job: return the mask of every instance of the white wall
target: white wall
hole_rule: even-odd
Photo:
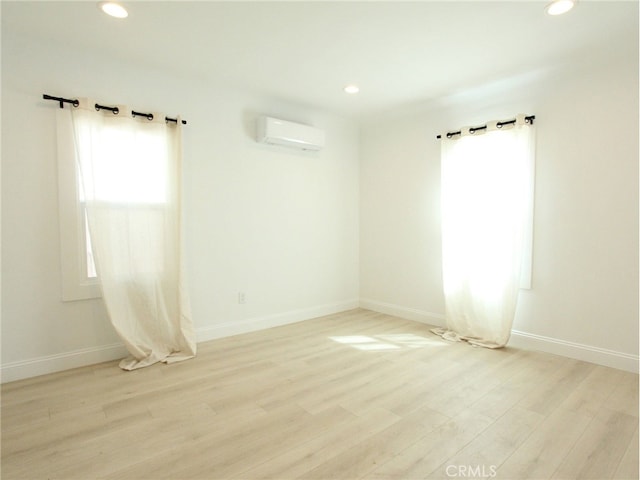
[[[185,127],[185,203],[188,276],[195,324],[199,340],[305,319],[358,306],[358,201],[358,131],[356,123],[330,114],[182,76],[181,72],[159,72],[84,53],[73,45],[58,46],[29,41],[3,30],[2,47],[2,372],[4,381],[121,356],[125,353],[108,321],[101,300],[61,302],[61,291],[54,114],[57,104],[41,99],[43,93],[65,96],[90,96],[106,104],[127,103],[142,111],[164,111],[170,114],[182,114],[189,124]],[[265,114],[319,126],[326,131],[327,147],[320,153],[303,153],[257,144],[253,141],[256,115]],[[246,304],[238,305],[238,291],[245,292]]]
[[[511,343],[637,371],[638,347],[638,55],[606,64],[584,65],[531,73],[384,115],[361,128],[361,305],[429,323],[444,324],[444,305],[441,280],[439,189],[439,144],[435,135],[465,125],[477,125],[493,119],[507,119],[518,113],[536,114],[537,142],[533,288],[522,292]]]

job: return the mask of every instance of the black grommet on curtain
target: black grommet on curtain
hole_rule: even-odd
[[[111,107],[100,105],[96,103],[95,106],[96,111],[99,111],[103,109],[106,110],[110,111],[115,115],[119,114],[119,108],[117,107]]]
[[[149,113],[144,113],[133,111],[132,110],[132,115],[135,119],[136,116],[142,116],[146,117],[149,121],[153,120],[154,117],[153,114]]]

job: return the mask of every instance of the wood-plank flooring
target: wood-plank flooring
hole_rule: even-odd
[[[6,384],[2,388],[2,422],[1,479],[388,479],[500,478],[505,479],[638,479],[638,375],[557,356],[509,348],[492,350],[447,342],[430,333],[428,326],[364,310],[355,310],[295,324],[200,344],[198,357],[184,362],[125,372],[111,362]]]

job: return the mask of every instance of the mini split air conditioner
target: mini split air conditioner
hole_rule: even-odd
[[[258,120],[257,131],[257,142],[288,147],[303,150],[317,151],[324,147],[325,141],[325,134],[323,130],[313,127],[301,124],[265,116],[261,116]]]

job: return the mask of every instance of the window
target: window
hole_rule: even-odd
[[[64,300],[90,298],[96,295],[97,279],[94,275],[98,271],[103,300],[112,323],[132,356],[120,362],[120,367],[127,370],[144,367],[159,361],[168,363],[194,357],[196,350],[195,335],[189,313],[189,305],[182,258],[181,199],[182,131],[180,118],[170,119],[161,113],[145,114],[137,112],[124,105],[104,107],[88,99],[77,99],[72,110],[59,109],[57,119],[60,175],[61,234]],[[92,254],[96,257],[96,269],[92,265]],[[87,225],[92,239],[88,243]]]
[[[162,210],[166,207],[171,194],[168,187],[167,145],[163,138],[152,132],[131,132],[115,127],[103,126],[100,131],[100,148],[93,162],[82,165],[88,182],[84,187],[80,179],[70,111],[60,110],[58,121],[58,148],[59,190],[62,268],[63,276],[63,300],[67,301],[100,297],[99,280],[97,276],[85,205],[85,191],[90,192],[93,199],[100,204],[109,207],[111,221],[125,229],[128,222],[154,224],[155,231],[161,230],[163,222]],[[140,249],[135,258],[138,267],[150,273],[162,267],[164,252],[161,243],[141,234],[138,239],[147,243],[149,247]],[[126,275],[129,269],[124,259],[130,255],[121,255],[123,263],[114,260],[109,264],[113,273],[121,272]],[[81,148],[90,148],[89,131],[82,130],[78,135]]]
[[[519,289],[531,287],[532,236],[535,145],[534,127],[531,123],[532,118],[519,114],[515,120],[506,122],[493,122],[483,127],[463,129],[442,139],[441,188],[443,265],[443,284],[448,328],[459,338],[476,344],[494,348],[505,346],[509,338],[518,300]]]

